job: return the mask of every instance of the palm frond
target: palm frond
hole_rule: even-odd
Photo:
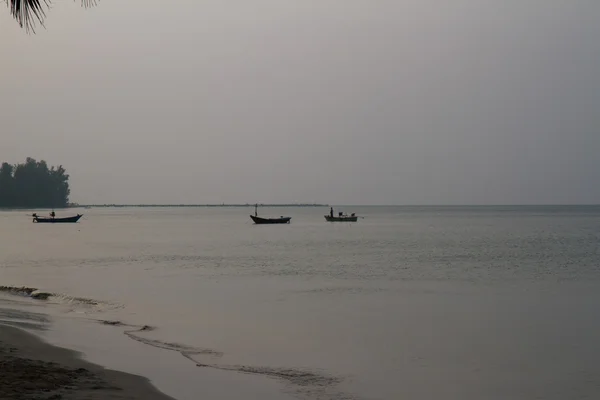
[[[93,7],[93,6],[97,5],[98,0],[81,0],[82,7],[87,8]]]
[[[37,21],[43,25],[43,20],[45,17],[44,7],[48,7],[49,3],[45,0],[10,0],[10,4],[7,0],[7,4],[9,5],[11,14],[17,21],[21,27],[25,27],[27,31],[33,30]]]
[[[11,14],[22,28],[24,28],[29,32],[35,32],[35,28],[38,23],[43,27],[44,25],[44,20],[46,16],[45,11],[50,6],[51,0],[5,0],[10,10]],[[88,8],[96,5],[98,0],[80,0],[83,7]]]

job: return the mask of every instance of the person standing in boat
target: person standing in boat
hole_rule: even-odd
[[[333,218],[334,216],[334,211],[332,206],[330,209],[330,217]]]
[[[55,218],[55,213],[53,210],[50,214],[51,219],[52,218]]]

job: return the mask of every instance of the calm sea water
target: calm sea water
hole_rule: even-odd
[[[341,207],[365,217],[355,224],[327,223],[323,217],[328,208],[267,208],[259,210],[262,215],[291,215],[291,225],[257,226],[250,222],[251,208],[136,208],[73,210],[86,213],[79,225],[33,224],[25,211],[0,211],[0,285],[37,288],[47,300],[36,300],[3,293],[4,306],[17,298],[43,308],[52,315],[90,321],[120,321],[120,326],[105,325],[126,334],[133,346],[166,349],[189,364],[190,374],[209,374],[213,371],[254,376],[273,382],[282,396],[310,399],[594,399],[600,397],[600,207]]]

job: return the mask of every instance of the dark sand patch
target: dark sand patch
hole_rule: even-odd
[[[0,399],[7,400],[84,400],[98,400],[102,399],[115,400],[174,400],[156,390],[144,377],[106,369],[80,359],[75,352],[47,344],[28,332],[10,326],[0,325]]]

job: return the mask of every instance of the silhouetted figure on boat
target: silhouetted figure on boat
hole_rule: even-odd
[[[82,214],[78,214],[74,216],[69,217],[55,218],[55,212],[51,212],[49,217],[42,217],[37,215],[36,213],[32,214],[33,218],[33,222],[40,223],[73,223],[77,222],[82,216]]]
[[[345,214],[343,211],[338,211],[336,216],[333,211],[333,210],[332,206],[330,209],[330,213],[329,214],[324,216],[327,221],[332,222],[356,222],[358,219],[355,212],[350,215]]]

